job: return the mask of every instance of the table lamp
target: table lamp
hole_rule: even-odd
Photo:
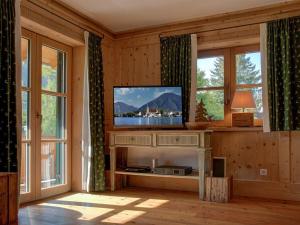
[[[251,91],[236,91],[234,95],[233,100],[231,106],[232,109],[239,109],[243,112],[233,112],[232,115],[232,126],[237,127],[249,127],[254,125],[254,113],[252,112],[245,112],[245,109],[255,109],[256,105]]]

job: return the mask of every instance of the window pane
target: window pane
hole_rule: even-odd
[[[224,57],[222,56],[216,56],[218,57],[201,58],[197,60],[197,86],[198,88],[211,87],[223,87],[224,85]]]
[[[259,84],[262,82],[261,75],[261,63],[260,52],[254,52],[256,53],[252,53],[240,54],[236,55],[236,80],[237,84]]]
[[[205,105],[205,107],[207,110],[208,115],[214,120],[224,120],[224,91],[222,90],[211,90],[207,91],[203,90],[205,91],[197,91],[197,102],[200,102],[201,98],[202,99]]]
[[[42,138],[45,139],[51,139],[64,138],[65,136],[65,97],[49,96],[51,95],[42,94]]]
[[[20,187],[20,192],[22,193],[26,193],[30,192],[29,185],[29,176],[30,154],[30,144],[26,143],[22,143],[22,145],[21,152],[22,150],[21,157],[21,170]]]
[[[63,143],[49,142],[43,142],[41,146],[41,186],[42,188],[46,188],[54,186],[65,183],[65,144]]]
[[[254,115],[255,119],[262,119],[263,117],[263,110],[262,93],[262,87],[259,87],[255,88],[240,88],[236,90],[240,91],[251,90],[253,94],[254,100],[256,104],[256,109],[249,109],[246,111],[253,112],[254,112]]]
[[[30,40],[23,38],[21,40],[21,48],[22,72],[22,86],[25,87],[29,87],[29,41]]]
[[[30,137],[29,133],[30,129],[29,130],[30,112],[30,96],[29,92],[25,91],[22,91],[22,140],[28,140]]]
[[[65,53],[62,52],[52,48],[46,47],[48,46],[43,46],[42,49],[42,89],[44,90],[63,93],[65,92]]]

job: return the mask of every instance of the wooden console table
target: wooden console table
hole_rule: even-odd
[[[135,176],[165,177],[168,178],[195,179],[199,181],[199,198],[204,201],[205,197],[205,177],[210,176],[211,168],[211,142],[210,144],[211,131],[178,130],[156,130],[150,131],[113,131],[109,132],[110,142],[110,162],[111,184],[111,190],[115,191],[115,178],[116,174]],[[198,153],[198,163],[199,173],[185,176],[171,175],[164,175],[149,173],[141,173],[127,172],[123,170],[116,170],[116,152],[119,147],[131,148],[156,149],[162,151],[165,149],[179,149],[183,151],[196,150]]]

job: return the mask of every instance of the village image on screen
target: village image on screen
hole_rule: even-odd
[[[114,87],[114,126],[129,126],[150,125],[159,126],[176,125],[180,125],[183,123],[182,118],[182,92],[181,87]]]

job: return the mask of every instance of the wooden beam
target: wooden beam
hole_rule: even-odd
[[[300,1],[298,0],[291,1],[282,3],[266,6],[243,10],[235,12],[222,14],[200,18],[195,20],[189,20],[184,22],[178,23],[172,23],[165,25],[155,26],[147,28],[138,29],[121,32],[116,33],[116,39],[129,38],[135,36],[143,36],[153,34],[159,34],[164,36],[180,34],[187,33],[198,33],[236,27],[258,24],[266,22],[273,20],[300,15]]]
[[[85,30],[96,33],[101,36],[103,35],[108,38],[113,39],[114,39],[114,35],[109,29],[98,23],[96,23],[90,19],[86,16],[76,11],[72,8],[55,0],[22,0],[21,5],[22,9],[24,7],[35,9],[36,12],[41,11],[43,11],[43,14],[47,12],[48,14],[52,14],[52,17],[58,19],[63,20],[67,23],[77,27],[77,29],[79,28]]]

